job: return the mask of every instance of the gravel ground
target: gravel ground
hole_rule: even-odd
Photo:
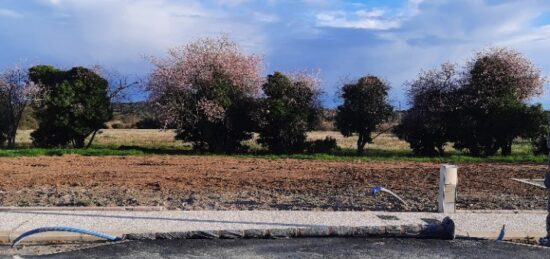
[[[455,240],[451,241],[435,240],[405,239],[324,238],[320,239],[308,238],[304,239],[270,240],[176,240],[129,242],[50,255],[35,257],[39,258],[194,258],[469,258],[550,258],[550,249],[534,247],[491,241]]]
[[[434,163],[402,162],[396,161],[382,162],[348,161],[275,160],[210,156],[170,156],[88,157],[68,155],[59,157],[36,157],[0,158],[0,206],[164,206],[170,209],[203,210],[339,210],[436,211],[439,165]],[[474,164],[459,164],[458,209],[505,209],[544,210],[546,205],[546,190],[511,180],[511,178],[543,178],[546,165]],[[383,186],[395,192],[411,205],[405,209],[396,199],[383,194],[373,198],[369,193],[368,186]]]
[[[136,233],[157,233],[220,230],[278,229],[327,227],[328,226],[361,227],[370,226],[374,227],[387,226],[424,225],[434,221],[442,221],[446,215],[439,213],[418,212],[414,213],[406,212],[349,212],[303,211],[153,211],[149,212],[125,211],[1,211],[0,216],[0,242],[7,242],[8,237],[12,240],[22,233],[37,228],[47,226],[69,226],[92,230],[117,235]],[[482,213],[474,212],[461,212],[449,215],[455,222],[457,235],[483,237],[494,239],[498,236],[503,225],[507,225],[505,238],[541,237],[545,235],[545,220],[546,214],[543,210],[517,213],[503,212]],[[2,233],[10,233],[5,237],[6,241],[2,240]]]

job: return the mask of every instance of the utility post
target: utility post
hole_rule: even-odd
[[[546,218],[546,228],[547,234],[546,241],[548,246],[550,246],[550,152],[549,155],[548,166],[547,171],[545,176],[545,180],[544,182],[548,192],[548,201],[547,208],[548,214]],[[547,146],[550,151],[550,132],[547,138]],[[550,125],[550,114],[548,118],[548,122]]]
[[[457,189],[458,177],[457,172],[458,168],[454,165],[447,165],[445,164],[440,166],[440,179],[439,183],[438,204],[438,211],[441,213],[455,213],[456,209],[456,201]]]
[[[547,234],[546,238],[547,246],[550,246],[550,165],[549,163],[549,168],[545,176],[545,182],[544,182],[548,192],[548,204],[547,206],[548,214],[546,218],[546,228]]]

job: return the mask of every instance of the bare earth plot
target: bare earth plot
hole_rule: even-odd
[[[275,210],[346,210],[435,211],[436,201],[439,165],[434,163],[402,162],[393,161],[389,162],[316,161],[302,160],[272,160],[248,158],[194,156],[104,157],[63,156],[59,157],[25,157],[0,159],[0,206],[164,206],[172,209],[215,210],[245,210],[252,209]],[[458,209],[516,209],[543,210],[546,204],[546,190],[510,179],[543,178],[546,165],[470,164],[459,165],[459,184]],[[412,205],[407,209],[402,208],[394,198],[384,194],[374,198],[368,192],[368,186],[383,186],[395,192]]]

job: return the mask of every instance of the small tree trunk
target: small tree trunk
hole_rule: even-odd
[[[481,147],[475,146],[469,149],[469,151],[470,155],[475,157],[479,157],[483,155],[482,153],[482,149],[480,148]]]
[[[8,133],[7,146],[9,148],[13,148],[15,144],[15,139],[12,133],[10,133],[12,132]]]
[[[86,148],[90,148],[92,144],[92,142],[93,142],[97,132],[98,132],[98,130],[94,130],[94,132],[93,132],[91,137],[86,146]]]
[[[15,141],[17,129],[14,129],[10,127],[10,129],[8,131],[7,142],[8,140],[7,147],[9,148],[13,148],[15,145]]]
[[[82,148],[84,147],[85,139],[83,138],[78,137],[80,138],[74,140],[74,147],[77,148]]]
[[[511,155],[512,151],[512,141],[510,140],[511,141],[506,141],[506,142],[501,148],[501,154],[502,156],[506,156]]]
[[[359,132],[357,143],[357,155],[363,155],[364,153],[364,147],[366,143],[364,134],[360,133]]]
[[[439,156],[444,156],[445,152],[444,151],[444,147],[441,145],[437,147],[437,152]]]

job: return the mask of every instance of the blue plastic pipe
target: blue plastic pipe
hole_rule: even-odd
[[[60,226],[58,227],[47,227],[37,228],[26,232],[22,234],[13,241],[12,246],[13,248],[20,242],[24,239],[32,235],[45,232],[69,232],[89,235],[108,240],[109,241],[115,241],[122,240],[118,237],[114,236],[94,231],[90,230],[83,229],[71,227],[66,227]]]

